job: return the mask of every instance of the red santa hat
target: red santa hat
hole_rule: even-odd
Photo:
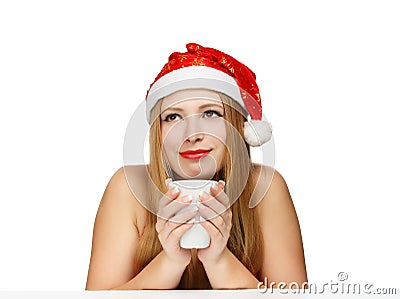
[[[247,119],[244,125],[244,136],[247,143],[252,146],[259,146],[271,139],[272,133],[272,127],[267,121],[262,119],[262,106],[255,75],[249,68],[232,57],[220,51],[210,48],[206,48],[194,43],[190,43],[186,45],[187,53],[181,53],[175,52],[170,55],[168,61],[149,88],[146,99],[146,112],[147,120],[150,121],[150,114],[151,110],[160,99],[177,91],[185,89],[203,88],[223,93],[235,100],[245,110]]]

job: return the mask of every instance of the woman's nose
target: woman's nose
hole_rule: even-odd
[[[186,140],[191,143],[193,144],[197,142],[202,141],[204,138],[204,134],[202,133],[196,133],[196,134],[189,136]]]
[[[185,121],[185,126],[186,124],[185,131],[185,136],[189,136],[185,139],[191,143],[194,143],[200,141],[204,139],[204,132],[202,132],[200,122],[198,118],[196,117],[188,117]]]

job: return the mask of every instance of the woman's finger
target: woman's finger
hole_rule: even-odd
[[[191,204],[192,202],[192,198],[189,194],[184,196],[176,198],[178,199],[173,200],[167,205],[159,208],[158,216],[163,217],[161,218],[169,219],[179,212],[181,210],[187,208],[187,206]]]
[[[200,202],[204,205],[208,207],[214,211],[216,215],[222,214],[222,213],[226,211],[227,207],[226,207],[214,197],[205,192],[202,192],[200,196]]]
[[[175,228],[171,231],[170,231],[168,235],[166,235],[166,243],[175,244],[179,244],[179,242],[184,233],[188,231],[192,226],[193,228],[194,221],[191,220],[187,222],[182,224],[181,224]]]
[[[159,234],[163,239],[167,239],[174,231],[175,230],[181,226],[187,224],[194,223],[194,218],[197,213],[197,207],[195,207],[181,214],[180,214],[165,222],[164,228],[159,232]],[[176,233],[173,234],[176,235]]]
[[[224,224],[224,223],[216,219],[223,219],[210,208],[200,203],[198,206],[200,216],[206,220],[203,222],[208,222],[215,226],[217,230],[221,233],[222,227]]]
[[[222,204],[227,208],[231,207],[230,206],[230,202],[229,198],[225,192],[224,193],[224,188],[225,184],[223,181],[219,181],[217,184],[213,183],[210,189],[210,192],[213,197],[214,197]]]
[[[161,208],[167,205],[173,200],[177,198],[180,192],[180,190],[178,187],[175,187],[168,189],[166,193],[165,193],[163,197],[162,196],[159,202],[159,207],[161,207]]]
[[[192,219],[197,215],[198,209],[197,205],[192,205],[185,211],[171,218],[165,219],[158,217],[158,219],[156,225],[156,231],[159,233],[164,230],[164,228],[168,223],[167,233],[168,233],[175,228],[181,224],[186,222]]]
[[[182,223],[184,223],[194,218],[198,212],[198,206],[195,204],[190,204],[186,209],[179,213],[169,219],[169,222],[181,224]]]
[[[209,220],[218,216],[218,212],[217,214],[213,209],[201,202],[198,205],[199,212],[200,216],[207,220]]]
[[[157,221],[155,227],[155,228],[158,234],[159,233],[163,230],[163,229],[166,222],[167,221],[163,218],[159,217],[157,217]]]
[[[231,218],[232,220],[232,213],[230,209],[227,210],[221,214],[217,214],[214,210],[200,202],[199,207],[199,212],[200,216],[206,220],[205,222],[209,221],[213,226],[215,226],[218,231],[223,235],[230,231],[232,223]]]

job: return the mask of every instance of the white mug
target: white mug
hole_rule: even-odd
[[[183,208],[180,213],[186,210],[191,208],[191,205],[197,205],[199,201],[200,194],[204,191],[210,194],[210,189],[213,183],[217,184],[217,182],[212,180],[177,180],[169,183],[170,188],[177,186],[180,190],[180,196],[188,195],[192,195],[193,200],[189,207]],[[198,212],[195,217],[195,222],[193,226],[187,231],[183,235],[180,240],[180,246],[187,249],[196,248],[205,248],[209,246],[210,242],[210,237],[208,233],[202,226],[199,222],[205,220],[200,216]]]

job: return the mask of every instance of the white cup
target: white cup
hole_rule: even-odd
[[[180,190],[180,196],[188,195],[192,195],[193,199],[191,205],[182,209],[180,213],[186,211],[184,210],[190,209],[192,205],[197,205],[200,200],[199,199],[200,195],[203,191],[210,194],[210,189],[213,183],[217,184],[217,182],[212,180],[177,180],[169,183],[170,188],[177,186]],[[187,231],[183,235],[180,240],[180,246],[187,249],[196,248],[205,248],[209,246],[210,242],[210,237],[208,233],[202,226],[199,222],[205,220],[200,216],[198,212],[195,217],[195,222],[193,226]]]

